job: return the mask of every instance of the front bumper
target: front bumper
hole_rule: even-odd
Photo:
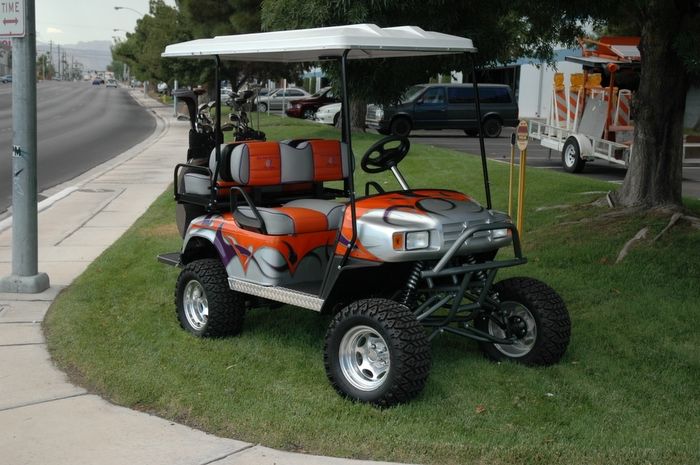
[[[303,112],[303,108],[300,108],[290,107],[285,110],[286,115],[290,117],[301,118]]]

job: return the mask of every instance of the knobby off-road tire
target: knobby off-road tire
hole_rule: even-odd
[[[508,311],[508,319],[514,329],[524,323],[527,328],[524,335],[514,344],[480,343],[480,347],[486,356],[495,361],[510,360],[530,366],[545,366],[557,363],[565,353],[570,339],[571,324],[568,312],[562,299],[554,290],[544,283],[533,278],[517,277],[504,280],[494,285],[493,291],[497,293],[502,308]],[[505,337],[505,332],[492,320],[486,318],[477,320],[476,328],[498,337]]]
[[[408,401],[418,395],[424,387],[429,374],[431,361],[429,343],[423,328],[407,307],[387,299],[370,298],[354,302],[342,309],[333,319],[327,332],[324,351],[324,362],[327,375],[334,388],[342,395],[354,400],[385,407]]]
[[[175,294],[177,316],[182,328],[199,337],[219,337],[232,336],[241,332],[245,311],[245,302],[241,295],[229,289],[226,270],[218,259],[202,259],[191,262],[183,269],[178,278]]]

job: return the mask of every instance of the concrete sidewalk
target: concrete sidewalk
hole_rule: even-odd
[[[136,99],[154,113],[158,121],[157,129],[150,138],[127,152],[65,184],[43,193],[48,198],[39,205],[39,271],[48,273],[51,283],[50,289],[40,294],[0,294],[0,463],[10,465],[56,465],[60,464],[201,465],[274,465],[341,465],[378,463],[288,453],[230,439],[219,438],[157,417],[116,406],[67,381],[67,377],[54,366],[46,349],[41,323],[50,305],[59,292],[81,274],[91,262],[125,232],[171,182],[174,165],[184,161],[188,139],[189,123],[175,120],[172,108],[132,92]],[[10,220],[0,221],[0,277],[11,274],[11,233]]]

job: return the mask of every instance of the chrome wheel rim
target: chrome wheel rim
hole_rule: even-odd
[[[507,356],[513,358],[519,358],[525,356],[531,351],[535,344],[537,339],[537,327],[535,319],[531,312],[524,306],[516,302],[504,302],[500,305],[506,310],[507,318],[518,317],[524,322],[527,328],[526,334],[521,338],[517,339],[513,344],[493,344],[498,351]],[[489,319],[488,329],[490,335],[500,338],[506,338],[506,332],[495,322]]]
[[[208,303],[205,290],[198,280],[190,280],[185,287],[183,298],[183,302],[184,312],[188,323],[194,330],[200,330],[206,325],[208,318]]]
[[[385,383],[390,367],[390,353],[388,345],[382,336],[373,328],[366,326],[356,326],[349,330],[342,338],[339,348],[339,362],[341,370],[346,380],[356,389],[367,392],[376,390]]]
[[[564,155],[565,159],[565,162],[568,167],[572,167],[576,162],[577,157],[576,154],[576,150],[574,146],[569,144],[566,148]]]

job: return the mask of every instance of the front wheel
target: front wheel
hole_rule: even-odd
[[[430,350],[428,340],[422,327],[407,307],[390,300],[373,298],[356,301],[344,308],[334,317],[327,332],[324,353],[324,362],[327,375],[334,388],[342,395],[351,399],[380,406],[390,406],[410,400],[421,392],[426,382],[430,368]]]
[[[401,137],[407,137],[410,133],[412,129],[411,123],[409,119],[405,117],[397,117],[391,122],[390,127],[390,134]]]
[[[226,270],[218,259],[201,259],[189,263],[181,272],[177,282],[175,296],[178,320],[183,328],[196,336],[203,337],[222,337],[235,335],[241,332],[245,311],[245,302],[241,295],[229,288]]]
[[[258,103],[257,106],[257,111],[260,112],[267,112],[268,107],[266,103]]]
[[[304,119],[313,120],[315,116],[315,113],[313,109],[306,109],[303,111],[303,115],[302,115]]]
[[[480,347],[486,356],[495,361],[509,360],[532,366],[542,366],[556,364],[565,353],[570,339],[571,324],[568,312],[562,299],[555,291],[544,283],[532,278],[519,277],[504,280],[494,285],[493,290],[499,301],[499,309],[477,320],[476,328],[500,339],[514,338],[514,343],[506,344],[481,342]]]

